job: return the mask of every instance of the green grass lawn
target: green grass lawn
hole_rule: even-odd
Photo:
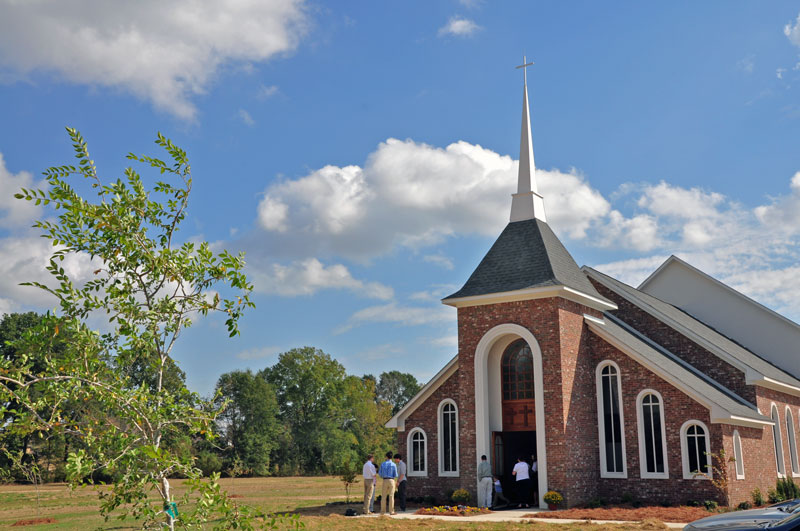
[[[354,531],[374,529],[478,529],[482,530],[521,529],[536,531],[591,531],[633,529],[664,529],[657,524],[644,524],[633,526],[605,526],[581,524],[503,524],[451,522],[430,519],[422,520],[408,520],[349,518],[342,516],[345,510],[344,505],[325,505],[330,502],[346,500],[343,485],[336,477],[289,477],[285,478],[241,478],[220,480],[225,490],[236,500],[259,508],[267,512],[297,512],[307,529]],[[40,487],[38,509],[36,489],[28,485],[0,485],[0,528],[7,528],[18,521],[39,518],[53,518],[53,523],[30,525],[14,528],[29,530],[73,530],[88,531],[94,529],[119,530],[140,529],[136,522],[111,520],[107,523],[99,516],[97,494],[90,488],[71,491],[63,484],[51,484]],[[180,495],[181,487],[180,482],[176,481],[176,490]],[[356,485],[353,491],[358,493],[360,485]],[[358,504],[353,502],[352,507],[358,509]]]

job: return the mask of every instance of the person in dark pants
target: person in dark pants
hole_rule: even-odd
[[[516,492],[518,499],[519,507],[529,507],[530,492],[531,490],[530,483],[530,469],[528,464],[525,460],[524,456],[520,455],[512,471],[512,475],[514,475],[516,479]]]
[[[406,463],[403,462],[401,454],[397,453],[394,456],[398,471],[397,488],[397,500],[400,512],[406,512],[406,507],[407,467]]]

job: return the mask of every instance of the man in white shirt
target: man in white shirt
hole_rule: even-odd
[[[512,473],[516,479],[516,489],[520,507],[529,507],[530,489],[530,469],[528,463],[525,461],[523,456],[519,456],[518,461],[513,468]]]
[[[374,455],[370,453],[367,457],[367,461],[364,463],[362,473],[364,484],[363,514],[372,514],[370,503],[373,497],[376,480],[376,475],[377,471],[374,463]]]

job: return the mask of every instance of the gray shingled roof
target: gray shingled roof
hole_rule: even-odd
[[[760,421],[771,422],[771,419],[759,413],[756,407],[744,399],[708,377],[670,352],[650,340],[606,311],[604,324],[587,321],[590,329],[607,334],[639,355],[662,372],[671,376],[673,380],[673,385],[684,386],[708,401],[721,407],[733,415]]]
[[[779,368],[680,309],[659,299],[621,282],[590,267],[584,266],[584,270],[589,277],[593,278],[608,288],[658,320],[664,322],[666,317],[692,333],[722,350],[743,364],[750,367],[762,375],[787,384],[800,387],[800,381],[788,373]],[[676,329],[680,333],[686,335],[683,331]]]
[[[553,286],[566,286],[601,300],[606,301],[597,291],[547,224],[537,219],[532,219],[508,224],[462,288],[445,299],[450,299],[506,292],[531,288]]]

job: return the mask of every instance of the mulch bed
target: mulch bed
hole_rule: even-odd
[[[414,514],[420,515],[437,516],[475,516],[481,514],[487,514],[492,512],[487,508],[470,507],[446,506],[438,506],[436,507],[426,507],[418,509]]]
[[[682,523],[690,522],[714,514],[701,507],[694,507],[684,506],[672,507],[650,506],[635,508],[631,506],[613,506],[615,507],[581,508],[527,514],[523,517],[530,518],[584,519],[591,520],[607,520],[640,521],[647,519],[656,519],[663,522]]]
[[[45,518],[40,518],[24,520],[20,520],[10,525],[13,526],[25,526],[32,525],[45,524],[56,523],[55,518],[47,517]]]

